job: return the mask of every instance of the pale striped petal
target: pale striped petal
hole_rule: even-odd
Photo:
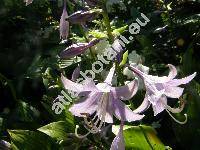
[[[138,89],[139,84],[138,81],[139,80],[133,80],[133,81],[129,83],[125,86],[117,87],[112,87],[111,90],[112,94],[113,92],[114,97],[119,98],[123,100],[130,100],[136,93]]]
[[[147,97],[145,95],[145,97],[141,105],[132,112],[137,113],[142,113],[148,109],[149,108],[151,104]]]
[[[190,82],[196,75],[196,72],[193,73],[193,74],[184,78],[180,79],[174,79],[168,82],[169,85],[174,86],[178,86],[182,84],[186,84]]]
[[[103,94],[104,93],[92,92],[87,96],[89,97],[85,97],[81,99],[79,103],[72,105],[69,109],[69,110],[72,114],[76,116],[82,117],[86,116],[83,114],[88,114],[92,115],[97,109],[98,105],[98,103]]]
[[[114,114],[119,120],[123,121],[127,121],[129,122],[141,120],[144,116],[145,115],[140,115],[135,113],[120,100],[118,99],[114,99],[114,96],[112,101],[113,103],[113,108]]]
[[[112,79],[114,75],[115,69],[115,64],[110,70],[104,82],[110,85],[111,85]]]

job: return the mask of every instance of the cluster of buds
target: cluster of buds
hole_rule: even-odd
[[[60,35],[61,39],[66,40],[68,36],[69,32],[69,24],[77,24],[84,25],[87,23],[85,22],[90,22],[96,18],[101,11],[102,10],[97,9],[93,10],[81,10],[74,13],[68,16],[66,9],[66,2],[65,0],[63,1],[64,3],[63,12],[60,21]],[[60,54],[60,58],[62,59],[67,58],[71,58],[75,56],[79,55],[83,53],[88,49],[95,45],[100,41],[98,38],[87,43],[79,43],[73,44],[68,47],[63,51]],[[93,4],[92,5],[96,4],[96,2],[92,0],[89,1],[85,1],[89,4]]]

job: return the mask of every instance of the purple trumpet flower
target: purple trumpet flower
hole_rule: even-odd
[[[69,32],[69,22],[64,19],[68,17],[68,14],[66,10],[66,0],[63,1],[64,5],[62,15],[60,21],[59,29],[60,27],[59,31],[60,29],[60,38],[64,40],[67,39]]]
[[[72,14],[66,18],[66,20],[73,24],[85,24],[85,22],[89,21],[87,22],[89,22],[93,20],[95,20],[93,19],[97,16],[97,12],[93,11],[89,10],[91,11],[86,11],[80,10],[82,11],[78,11]]]
[[[34,1],[32,0],[24,0],[24,1],[26,4],[26,6],[32,3]]]
[[[65,50],[60,53],[60,58],[71,58],[75,56],[79,55],[83,53],[89,48],[95,45],[101,40],[97,39],[94,39],[96,40],[93,40],[88,43],[81,43],[73,44],[65,49]]]
[[[115,69],[115,66],[111,68],[111,69],[104,82],[102,83],[98,83],[96,86],[93,80],[87,79],[83,85],[73,82],[62,76],[61,79],[65,89],[73,91],[77,93],[77,95],[84,95],[83,99],[82,97],[80,101],[80,102],[75,104],[70,107],[69,111],[74,115],[79,117],[83,117],[86,125],[86,129],[90,132],[83,136],[78,136],[82,138],[86,136],[90,133],[95,133],[99,132],[104,123],[105,122],[109,123],[113,123],[113,115],[117,118],[122,121],[128,121],[128,122],[140,120],[144,117],[144,115],[140,115],[135,113],[120,100],[128,100],[133,96],[136,94],[138,87],[138,81],[134,80],[125,86],[119,87],[112,87],[111,84]],[[95,114],[91,120],[92,121],[88,121],[89,116],[93,115],[94,114]],[[76,133],[78,137],[77,131],[76,127]]]
[[[183,102],[180,108],[171,108],[171,107],[167,105],[167,97],[174,98],[180,98],[183,92],[184,88],[178,87],[179,85],[188,83],[196,76],[196,72],[191,75],[181,79],[173,79],[176,77],[177,73],[175,66],[168,64],[170,71],[168,76],[159,77],[146,74],[136,68],[132,66],[128,66],[128,68],[134,72],[136,74],[142,79],[143,79],[146,89],[146,94],[144,99],[141,105],[133,112],[137,113],[141,113],[148,109],[151,104],[152,104],[154,115],[155,116],[164,110],[166,110],[173,119],[177,122],[181,124],[185,123],[187,119],[186,115],[186,119],[183,123],[177,120],[172,116],[170,112],[174,113],[178,113],[181,112],[184,106]]]

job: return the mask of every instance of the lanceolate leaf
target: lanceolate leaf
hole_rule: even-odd
[[[119,66],[122,66],[126,64],[128,56],[128,51],[127,51],[123,54],[123,58]]]
[[[45,150],[58,149],[58,147],[54,141],[48,136],[38,131],[38,132],[26,130],[10,130],[7,132],[9,132],[11,139],[11,146],[13,150]]]
[[[68,123],[63,121],[58,121],[60,122],[54,122],[44,126],[38,129],[40,131],[44,133],[57,140],[65,140],[67,137],[67,133],[74,132],[73,128],[70,127],[72,126]]]

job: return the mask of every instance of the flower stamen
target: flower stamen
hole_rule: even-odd
[[[170,112],[170,111],[166,109],[166,110],[172,119],[176,122],[183,125],[183,124],[187,123],[188,118],[186,113],[185,115],[184,113],[185,119],[184,121],[180,121],[175,118]]]
[[[84,120],[85,124],[84,126],[88,131],[88,133],[82,136],[78,135],[77,131],[79,127],[80,126],[76,126],[75,133],[75,135],[79,138],[84,138],[91,133],[96,134],[94,133],[98,133],[104,124],[105,122],[106,111],[107,103],[108,103],[107,100],[108,99],[107,96],[108,96],[106,92],[102,97],[100,101],[99,100],[98,108],[99,112],[97,111],[94,117],[91,119],[88,113],[81,113],[81,115],[83,115]],[[89,118],[89,122],[88,120]]]

